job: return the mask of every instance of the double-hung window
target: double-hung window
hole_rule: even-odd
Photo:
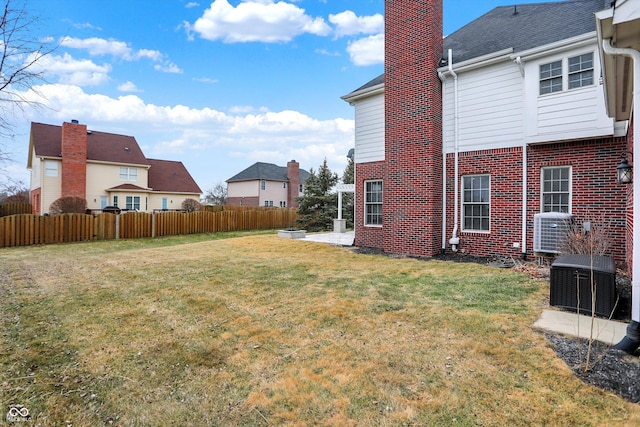
[[[59,164],[60,162],[53,160],[46,160],[44,161],[45,171],[45,176],[48,177],[57,177],[59,172]]]
[[[472,175],[462,177],[462,184],[463,190],[462,199],[463,219],[462,223],[464,231],[475,231],[486,232],[490,231],[490,175]]]
[[[552,212],[571,213],[571,168],[568,166],[561,167],[548,167],[542,168],[542,212]]]
[[[562,77],[562,59],[551,63],[540,65],[540,95],[562,91],[563,86]]]
[[[120,167],[120,180],[123,181],[130,181],[134,182],[137,181],[137,170],[136,168],[124,167]]]
[[[593,52],[580,55],[540,65],[539,70],[539,93],[542,95],[594,85],[594,67]],[[566,86],[564,83],[565,79],[567,82]]]
[[[140,210],[140,197],[138,196],[126,196],[126,209],[129,210]]]
[[[593,52],[568,59],[568,89],[573,89],[585,86],[593,85],[593,75],[594,71],[593,64]]]
[[[374,181],[365,181],[365,225],[382,226],[383,181],[379,180]]]

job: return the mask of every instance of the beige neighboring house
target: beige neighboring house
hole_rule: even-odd
[[[303,196],[303,183],[309,177],[309,172],[300,169],[298,161],[292,160],[284,167],[269,163],[258,162],[227,180],[227,204],[238,206],[253,206],[298,207],[297,197]]]
[[[145,157],[134,137],[88,130],[86,125],[73,121],[59,126],[32,122],[31,128],[28,165],[31,172],[30,197],[35,214],[47,214],[51,204],[60,197],[73,196],[84,198],[90,210],[97,211],[108,206],[116,206],[124,210],[135,210],[145,212],[160,210],[179,210],[185,198],[199,201],[202,192],[182,162],[151,159]]]

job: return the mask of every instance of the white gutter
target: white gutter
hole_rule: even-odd
[[[459,167],[459,131],[458,90],[458,75],[453,71],[452,56],[452,50],[448,49],[448,68],[454,80],[454,224],[452,232],[452,236],[449,242],[453,251],[457,251],[457,247],[461,241],[458,236],[459,196],[459,185],[458,181]]]
[[[632,321],[640,322],[640,176],[633,178],[633,232],[632,283],[632,308],[631,313]],[[620,55],[629,57],[633,59],[633,109],[632,111],[634,144],[633,151],[633,165],[640,167],[640,144],[634,143],[640,136],[640,122],[636,116],[640,109],[640,52],[630,48],[615,48],[611,46],[610,39],[604,39],[602,43],[604,52],[609,55]]]

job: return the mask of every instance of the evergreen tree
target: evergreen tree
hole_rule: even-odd
[[[342,218],[346,220],[346,228],[354,228],[354,193],[342,193],[342,206],[343,210],[342,214]],[[343,173],[342,183],[347,184],[354,184],[354,162],[352,154],[349,158],[348,163]]]
[[[297,212],[303,216],[296,221],[309,231],[318,231],[331,230],[333,227],[333,221],[337,216],[337,195],[334,188],[338,181],[338,175],[330,171],[325,157],[323,164],[319,169],[317,174],[313,169],[310,169],[310,174],[304,183],[303,197],[298,198],[299,207]]]

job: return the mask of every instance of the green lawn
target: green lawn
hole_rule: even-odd
[[[640,407],[580,382],[554,353],[542,335],[531,329],[548,297],[548,283],[510,270],[477,265],[355,254],[349,248],[278,238],[271,232],[222,234],[0,249],[0,272],[2,339],[0,350],[3,418],[9,409],[21,405],[28,409],[34,425],[206,426],[307,426],[418,426],[639,425]]]

